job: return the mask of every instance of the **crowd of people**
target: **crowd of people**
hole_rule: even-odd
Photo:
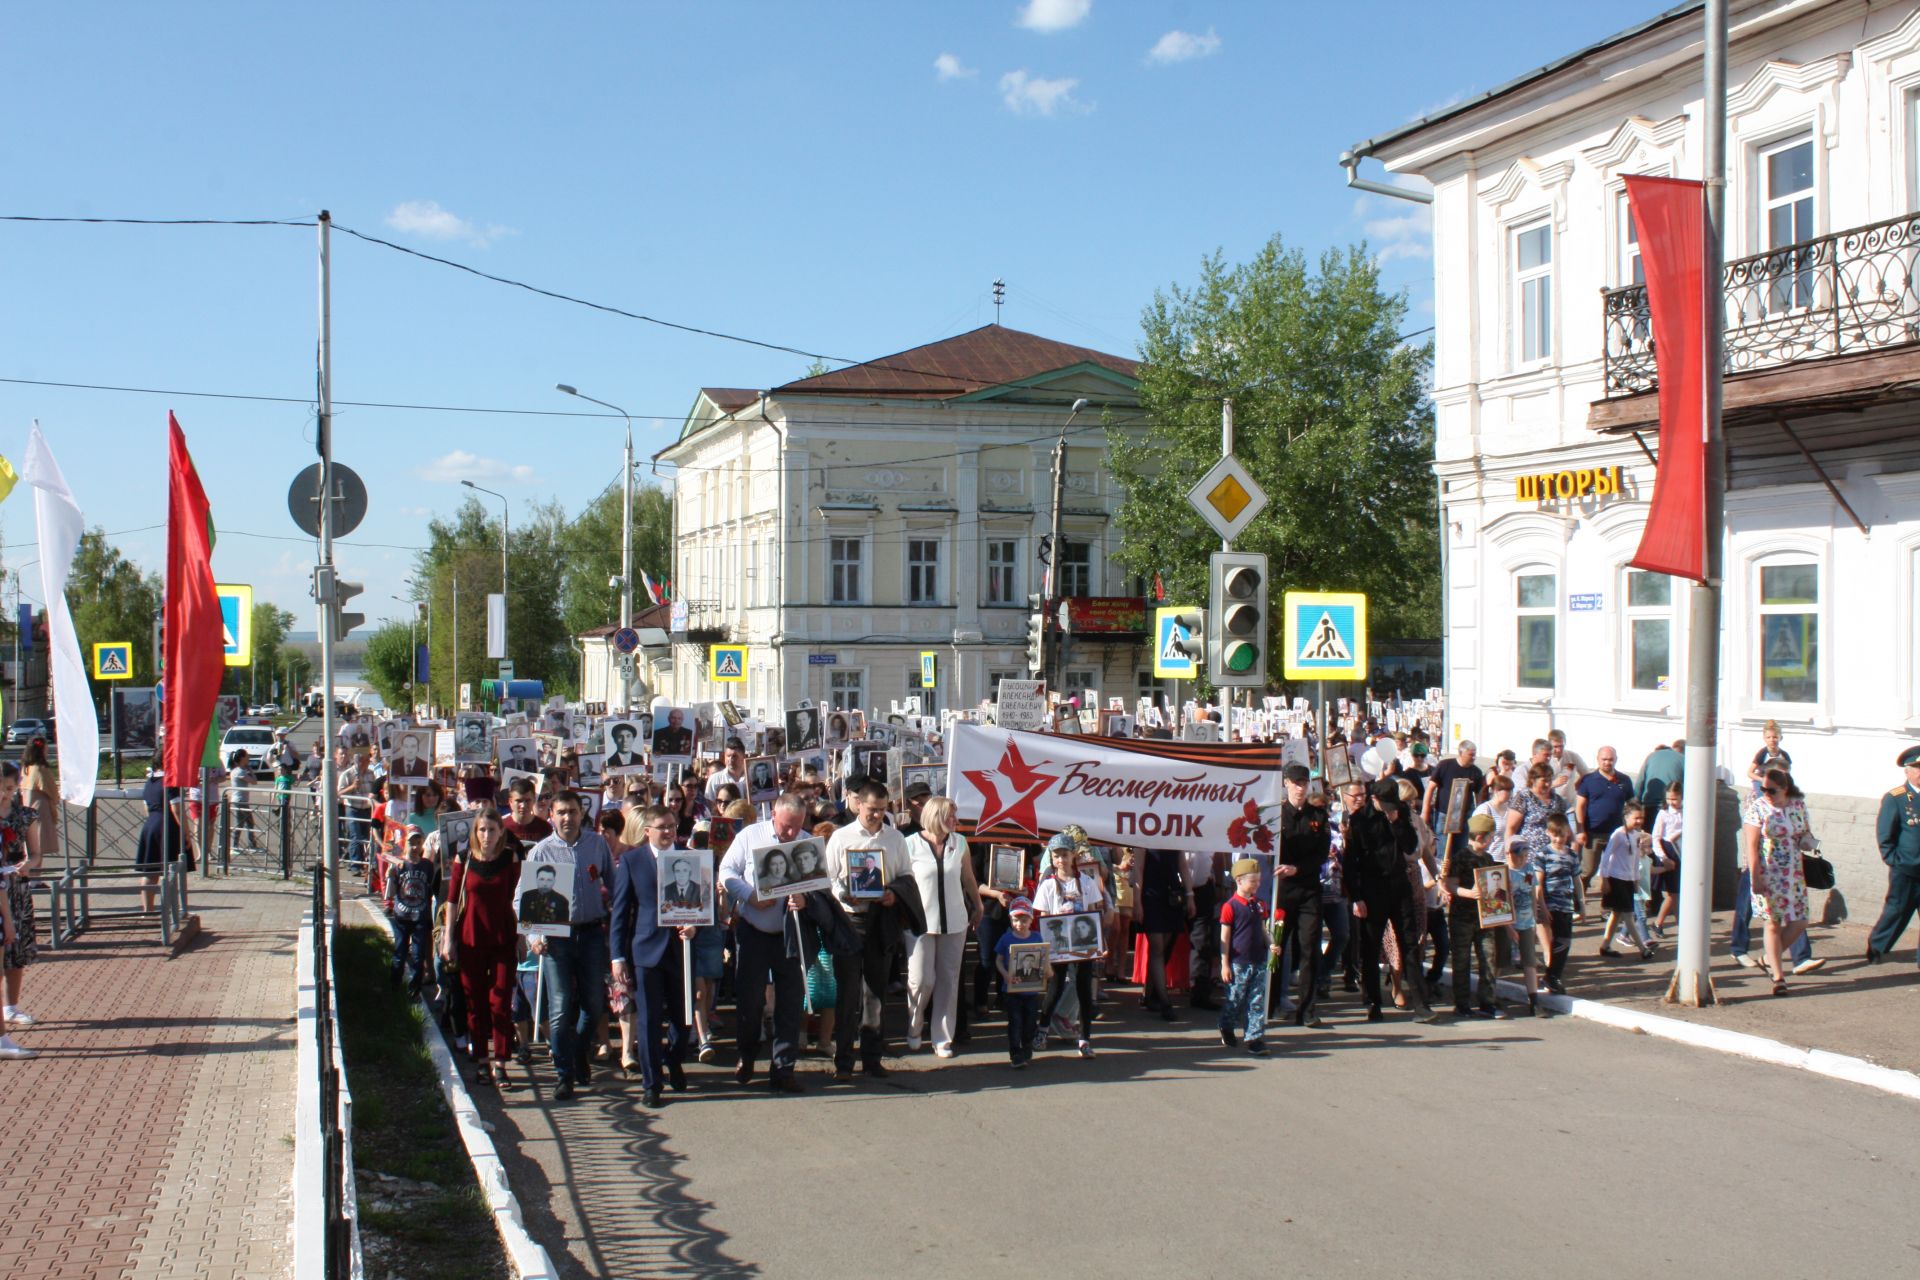
[[[1422,733],[1354,723],[1285,771],[1274,857],[1233,859],[1210,851],[1102,846],[1071,825],[1025,852],[1017,885],[988,866],[1002,851],[965,837],[952,801],[919,784],[902,795],[871,778],[787,769],[772,803],[751,803],[740,742],[664,783],[638,772],[582,788],[567,755],[499,791],[487,768],[443,768],[423,787],[391,782],[375,745],[337,747],[339,795],[365,803],[348,811],[347,844],[395,923],[394,979],[436,997],[480,1084],[514,1088],[530,1080],[542,1040],[560,1101],[604,1071],[638,1076],[649,1106],[688,1086],[687,1063],[732,1063],[735,1082],[801,1093],[801,1058],[819,1054],[832,1082],[884,1076],[898,1048],[951,1060],[997,1015],[1011,1070],[1054,1044],[1083,1059],[1095,1056],[1095,1026],[1120,1003],[1172,1021],[1183,1003],[1213,1023],[1223,1044],[1264,1057],[1275,1027],[1321,1027],[1336,1000],[1371,1022],[1403,1009],[1420,1021],[1548,1015],[1539,995],[1576,987],[1585,967],[1656,958],[1675,919],[1683,857],[1682,743],[1659,747],[1633,776],[1602,746],[1589,767],[1556,732],[1485,762],[1469,740],[1441,760]],[[1818,848],[1776,726],[1770,726],[1743,791],[1739,897],[1729,946],[1743,965],[1765,966],[1775,994],[1825,962],[1808,948],[1807,866]],[[1035,959],[1049,920],[1070,915],[1100,939],[1098,951]],[[810,839],[813,859],[799,872],[755,852]],[[710,924],[663,924],[669,888],[674,904],[713,907]],[[1906,816],[1920,811],[1920,747],[1907,754]],[[1920,821],[1891,831],[1920,873]],[[1577,923],[1601,922],[1589,959],[1573,963]],[[269,765],[296,786],[304,762],[286,750]],[[1500,979],[1517,980],[1524,999],[1500,1000]],[[817,871],[829,887],[787,891]]]

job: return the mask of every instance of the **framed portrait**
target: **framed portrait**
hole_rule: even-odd
[[[687,707],[667,707],[656,713],[652,739],[652,751],[655,758],[690,759],[693,753],[694,741],[693,714]]]
[[[744,716],[737,704],[730,700],[722,700],[716,704],[721,717],[728,727],[737,727],[742,723]]]
[[[604,803],[605,797],[600,791],[581,789],[576,791],[583,811],[583,825],[592,830]]]
[[[524,778],[535,788],[535,794],[538,795],[544,778],[540,773],[515,770],[503,772],[500,781],[500,790],[504,792],[510,789],[517,780]],[[471,797],[471,786],[468,791]]]
[[[1025,943],[1014,942],[1009,948],[1006,988],[1011,993],[1037,993],[1045,990],[1050,950],[1048,943],[1037,941]]]
[[[757,805],[771,802],[779,794],[778,763],[772,756],[754,756],[747,761],[747,798]]]
[[[541,749],[542,744],[533,737],[504,738],[496,739],[496,757],[501,769],[535,772],[552,761],[544,758]],[[545,742],[554,741],[549,736]]]
[[[1511,925],[1515,919],[1511,891],[1511,885],[1508,867],[1496,864],[1475,869],[1475,882],[1478,899],[1479,922],[1482,928]]]
[[[710,854],[704,851],[675,848],[657,854],[658,923],[662,926],[704,926],[714,924],[714,863]]]
[[[1019,846],[1005,845],[994,845],[990,847],[988,869],[989,887],[997,891],[1019,892],[1025,885],[1026,851]]]
[[[564,706],[549,706],[541,714],[541,729],[545,732],[565,736],[570,733],[572,718],[570,711]]]
[[[571,849],[562,848],[545,850],[539,859],[530,858],[523,862],[515,898],[515,908],[519,931],[523,935],[569,936],[574,885],[574,861]]]
[[[577,782],[584,787],[598,787],[603,784],[605,755],[595,752],[581,754],[575,757]]]
[[[1354,780],[1352,761],[1345,745],[1328,746],[1322,753],[1322,765],[1324,778],[1331,787],[1337,788],[1344,787]]]
[[[811,770],[822,782],[828,777],[828,754],[823,750],[814,750],[802,754],[798,759],[798,771],[803,777]]]
[[[886,767],[888,747],[883,743],[871,740],[854,743],[850,749],[850,770],[852,774],[864,776],[884,784],[886,780]]]
[[[1454,779],[1451,783],[1447,800],[1443,830],[1447,834],[1464,833],[1470,800],[1471,780],[1463,777]]]
[[[443,814],[439,819],[438,827],[442,863],[447,864],[455,860],[463,860],[468,856],[475,817],[472,813]]]
[[[429,731],[408,729],[393,733],[393,746],[387,758],[389,780],[410,786],[424,786],[431,778],[433,766],[432,751],[432,736]]]
[[[1097,911],[1042,918],[1043,932],[1051,959],[1056,962],[1092,959],[1103,955],[1101,916]]]
[[[784,756],[787,751],[787,736],[785,728],[778,726],[767,726],[763,732],[761,753],[770,756]]]
[[[604,753],[603,770],[608,775],[620,775],[644,771],[645,761],[643,753],[650,739],[651,721],[644,723],[638,718],[616,718],[605,721],[603,739]]]
[[[706,702],[695,705],[693,709],[693,719],[695,750],[702,755],[720,755],[722,748],[722,733],[724,727],[719,719],[716,703]]]
[[[902,789],[917,782],[923,782],[928,786],[932,795],[944,795],[947,789],[947,769],[945,765],[914,764],[901,766],[900,772]]]
[[[462,712],[455,715],[453,728],[455,760],[460,763],[489,763],[493,757],[490,745],[491,718],[487,713]]]
[[[868,726],[867,718],[864,710],[856,708],[847,710],[849,741],[860,739],[867,736]]]
[[[762,903],[790,895],[831,888],[831,878],[826,872],[825,841],[808,835],[790,842],[771,844],[754,850],[756,899]]]
[[[690,761],[685,758],[663,758],[655,757],[651,767],[653,780],[663,788],[670,787],[679,782],[689,767]]]
[[[153,751],[156,743],[158,720],[158,707],[153,687],[114,689],[111,696],[112,718],[112,741],[116,748],[129,753]]]
[[[822,744],[822,727],[820,710],[812,707],[804,707],[787,711],[785,715],[785,731],[788,751],[801,752],[819,748]]]
[[[827,712],[825,717],[822,746],[829,749],[837,749],[846,746],[851,739],[851,722],[848,712],[835,710]]]
[[[849,849],[845,851],[847,887],[849,896],[856,899],[879,899],[886,891],[883,869],[884,862],[883,851],[876,847]]]

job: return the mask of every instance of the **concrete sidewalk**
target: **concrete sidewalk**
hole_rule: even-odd
[[[58,953],[48,949],[43,915],[39,961],[27,972],[22,1004],[40,1023],[15,1038],[41,1054],[37,1059],[0,1062],[12,1156],[0,1176],[0,1251],[13,1274],[54,1277],[281,1277],[292,1273],[290,1181],[294,1159],[294,939],[311,897],[306,888],[278,881],[194,877],[189,892],[202,931],[175,955],[159,946],[151,917],[96,916],[97,925]],[[131,902],[131,890],[103,896],[109,909]]]

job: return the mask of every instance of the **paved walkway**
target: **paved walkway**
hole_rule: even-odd
[[[194,877],[189,894],[203,931],[176,955],[161,948],[151,918],[107,917],[59,953],[43,948],[27,976],[22,1004],[41,1021],[16,1039],[41,1052],[34,1060],[1,1062],[11,1158],[0,1174],[0,1252],[11,1274],[41,1277],[277,1277],[290,1275],[294,1082],[294,953],[297,928],[311,898],[305,889],[278,881]]]

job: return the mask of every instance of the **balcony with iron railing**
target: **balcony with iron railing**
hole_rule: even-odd
[[[1905,346],[1920,339],[1920,213],[1829,234],[1729,262],[1725,267],[1725,371],[1729,375]],[[1654,346],[1645,285],[1603,290],[1605,396],[1620,397],[1648,392],[1657,386]]]

